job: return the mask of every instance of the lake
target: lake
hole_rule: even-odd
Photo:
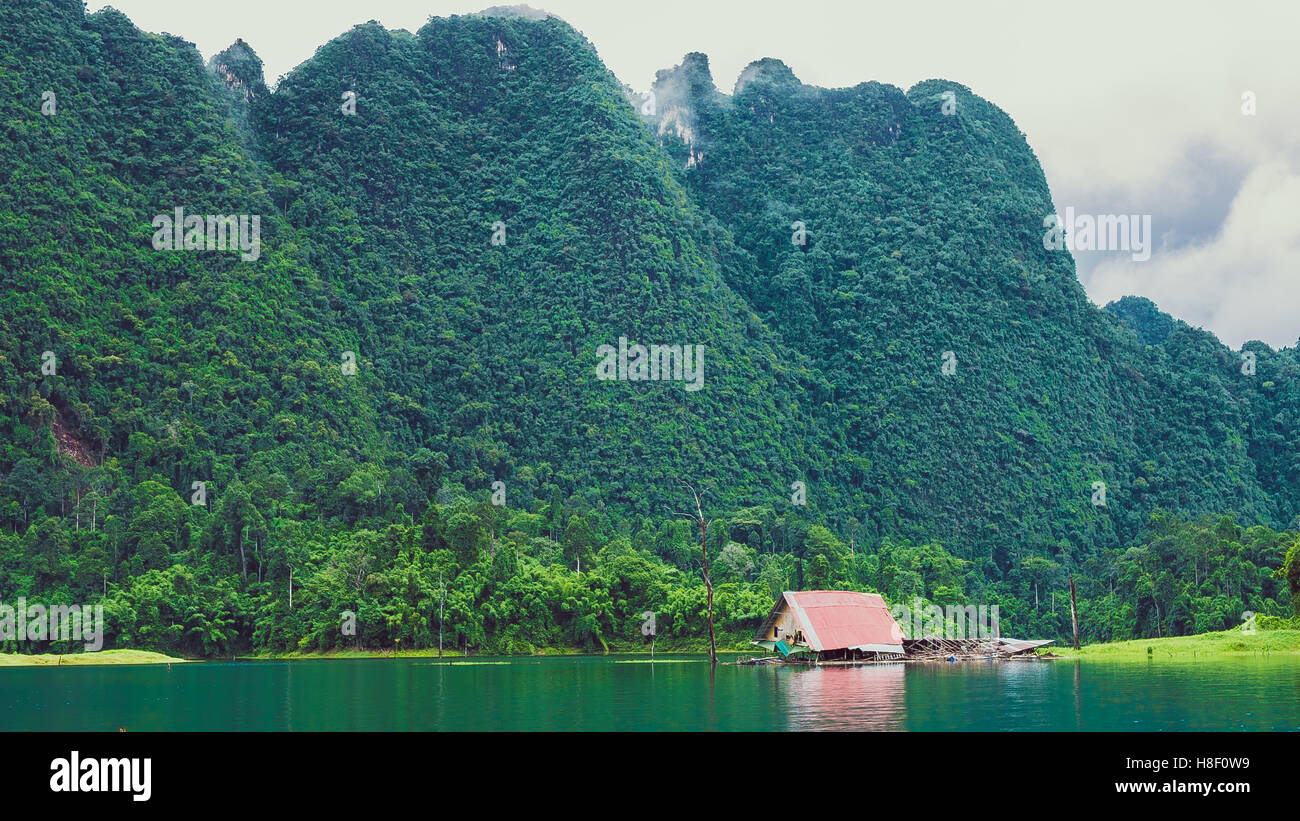
[[[172,665],[0,669],[0,731],[152,730],[421,731],[889,730],[894,731],[1004,730],[1181,731],[1300,730],[1300,658],[1280,655],[1191,662],[1023,661],[795,668],[719,665],[714,674],[699,657],[660,657],[653,665],[632,657],[579,657],[472,659],[449,666],[434,659],[386,659],[212,662]]]

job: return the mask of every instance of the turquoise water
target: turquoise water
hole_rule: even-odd
[[[1300,731],[1300,660],[1293,656],[1260,656],[1192,663],[1072,661],[888,665],[815,669],[719,665],[711,675],[708,663],[693,657],[660,658],[656,663],[630,663],[630,657],[576,657],[486,660],[448,666],[432,659],[314,660],[273,662],[214,662],[157,666],[0,669],[0,730],[269,730],[302,731],[365,730],[633,730],[1086,730],[1090,731],[1269,730]]]

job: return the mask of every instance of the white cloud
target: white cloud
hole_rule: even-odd
[[[1099,263],[1091,274],[1090,294],[1101,303],[1130,293],[1149,297],[1164,310],[1182,318],[1205,317],[1204,321],[1192,322],[1215,331],[1225,343],[1235,347],[1254,338],[1276,347],[1295,346],[1300,326],[1300,223],[1295,213],[1300,201],[1300,168],[1268,164],[1252,171],[1235,197],[1219,233],[1205,241],[1175,250],[1158,251],[1145,263],[1135,263],[1122,256],[1112,256]]]

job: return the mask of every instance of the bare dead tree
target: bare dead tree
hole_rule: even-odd
[[[716,665],[717,661],[713,614],[713,589],[710,576],[709,562],[707,552],[707,533],[712,521],[706,520],[702,511],[701,496],[696,489],[684,481],[678,480],[694,499],[696,509],[695,513],[685,512],[678,512],[674,514],[691,520],[698,525],[701,535],[701,547],[703,574],[706,587],[707,607],[707,617],[709,637],[709,653],[711,665]]]

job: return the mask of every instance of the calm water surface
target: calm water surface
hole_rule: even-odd
[[[1200,662],[985,662],[802,669],[719,665],[712,677],[707,662],[684,656],[651,664],[604,657],[503,659],[506,663],[439,664],[431,659],[200,663],[164,666],[0,669],[0,730],[279,730],[302,731],[363,730],[893,730],[1137,730],[1300,731],[1300,662],[1293,655]]]

